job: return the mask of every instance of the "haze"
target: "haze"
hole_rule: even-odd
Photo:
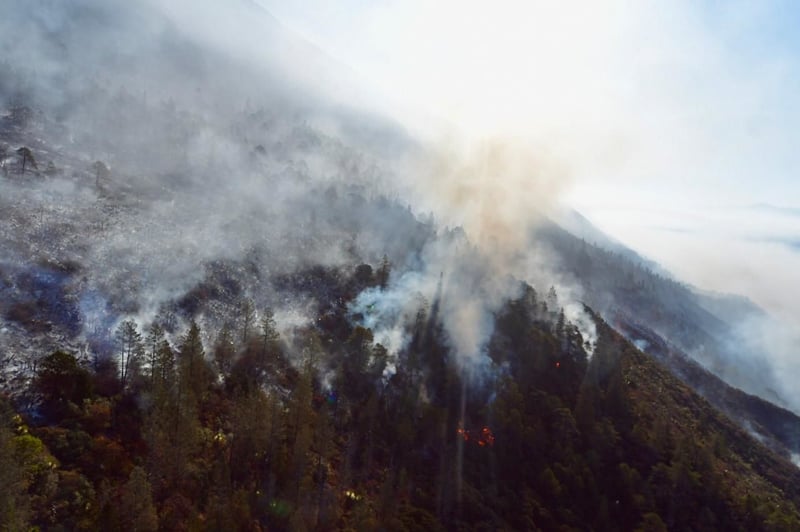
[[[167,200],[149,205],[153,219],[132,218],[114,228],[102,227],[90,248],[98,293],[117,291],[123,272],[141,268],[151,239],[163,246],[153,256],[171,263],[148,265],[147,279],[123,309],[138,309],[143,324],[163,304],[203,277],[196,264],[240,257],[253,245],[264,243],[272,272],[312,263],[343,265],[357,258],[377,264],[390,241],[394,264],[408,266],[408,278],[395,279],[398,299],[383,306],[387,316],[398,316],[416,291],[430,298],[447,272],[445,322],[464,357],[478,357],[491,327],[493,311],[516,290],[510,278],[531,280],[542,289],[555,282],[566,302],[578,304],[583,294],[554,277],[552,263],[530,244],[531,229],[562,205],[575,206],[604,230],[697,287],[747,295],[785,323],[756,324],[753,336],[765,338],[787,389],[798,369],[793,357],[799,309],[790,289],[797,281],[797,211],[787,208],[798,189],[791,177],[799,156],[793,152],[797,67],[789,4],[717,6],[712,3],[561,3],[499,2],[489,10],[478,3],[360,2],[287,4],[262,1],[281,23],[249,0],[230,2],[83,0],[60,4],[40,0],[32,18],[21,0],[0,23],[4,57],[20,74],[0,80],[5,94],[20,94],[70,129],[69,138],[58,138],[59,127],[47,131],[88,160],[103,159],[145,198],[182,189],[180,210]],[[329,187],[398,199],[430,226],[409,225],[408,212],[354,212],[346,200],[334,206],[321,193]],[[97,191],[65,192],[74,202],[48,198],[54,186],[13,197],[11,187],[4,195],[10,206],[30,196],[31,205],[88,206]],[[296,215],[311,208],[331,218],[332,233],[305,247],[304,223]],[[380,327],[387,338],[397,338],[400,322],[391,319]],[[429,246],[418,236],[433,227],[441,237]],[[177,219],[192,227],[193,242],[175,228]],[[187,249],[175,259],[167,252],[177,240]],[[395,123],[374,117],[375,109],[389,115]],[[12,232],[13,242],[27,245],[27,240]],[[141,223],[148,231],[129,232]]]
[[[800,105],[800,43],[794,31],[800,21],[800,7],[794,2],[626,2],[538,2],[410,1],[290,3],[260,0],[283,22],[356,71],[377,90],[390,96],[397,113],[411,129],[437,139],[467,138],[469,142],[512,138],[557,160],[567,185],[560,189],[559,200],[580,210],[603,230],[666,267],[680,279],[702,288],[745,295],[775,316],[782,325],[761,334],[772,336],[779,370],[798,372],[792,345],[797,345],[800,308],[794,289],[800,280],[800,181],[796,176],[800,163]]]

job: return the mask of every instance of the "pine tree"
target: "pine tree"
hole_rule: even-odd
[[[122,490],[120,502],[120,516],[123,522],[123,529],[133,532],[153,532],[158,530],[158,519],[151,492],[151,485],[143,468],[137,466],[133,468],[128,480]]]
[[[309,467],[308,456],[312,444],[315,413],[311,405],[313,390],[313,368],[310,364],[306,363],[301,374],[297,385],[292,394],[287,414],[289,422],[289,440],[291,444],[291,452],[289,476],[290,495],[299,503],[300,490],[311,471]]]
[[[314,470],[314,479],[316,480],[315,493],[316,518],[315,529],[326,529],[330,527],[332,499],[331,494],[326,490],[328,478],[329,461],[335,450],[334,439],[335,435],[331,413],[327,404],[323,404],[322,408],[317,412],[312,449],[315,461]]]
[[[255,319],[255,307],[252,299],[248,298],[243,301],[240,311],[242,326],[242,344],[246,347],[249,339],[250,330]]]
[[[235,356],[235,349],[233,337],[230,324],[225,323],[219,331],[214,347],[213,358],[217,370],[223,377],[227,378],[230,374]]]
[[[261,485],[266,480],[267,466],[274,466],[270,450],[274,447],[272,439],[277,433],[273,428],[278,410],[274,404],[275,399],[267,396],[261,389],[256,388],[249,393],[237,395],[234,399],[231,416],[230,471],[235,488],[250,488]]]
[[[160,343],[157,348],[155,362],[153,369],[153,388],[158,391],[162,390],[165,391],[171,390],[175,383],[175,357],[172,349],[168,341],[164,339]]]
[[[389,261],[388,256],[384,254],[380,265],[377,271],[376,276],[377,281],[380,287],[384,290],[387,286],[391,271],[391,264]]]
[[[93,163],[91,167],[95,174],[96,182],[96,188],[100,188],[102,181],[106,180],[110,177],[111,173],[107,165],[101,161],[98,160]]]
[[[0,144],[0,168],[5,176],[9,175],[8,174],[8,168],[7,164],[8,152],[8,146],[4,144]]]
[[[147,346],[149,350],[149,361],[151,382],[151,386],[154,384],[156,376],[156,372],[158,353],[160,347],[165,338],[164,331],[162,327],[157,322],[153,322],[148,331],[147,342]]]
[[[196,322],[192,320],[189,331],[183,336],[181,345],[179,349],[180,357],[180,373],[181,391],[191,393],[195,402],[202,400],[213,379],[213,374],[205,359],[205,354],[200,334],[200,329]]]
[[[125,320],[117,327],[116,336],[120,351],[120,381],[123,388],[124,389],[129,379],[130,373],[134,363],[134,359],[142,354],[142,339],[141,335],[138,331],[136,323],[132,320]]]
[[[26,167],[29,166],[33,168],[33,169],[37,169],[37,164],[34,158],[32,151],[28,148],[23,146],[16,150],[16,154],[17,153],[21,160],[21,169],[20,173],[24,175]]]
[[[262,367],[266,367],[270,361],[270,355],[276,354],[280,337],[276,327],[276,323],[274,319],[274,315],[271,309],[266,309],[261,320],[261,350],[260,361]]]
[[[172,493],[187,475],[189,463],[200,442],[200,429],[196,399],[181,375],[175,375],[172,352],[165,340],[159,350],[157,378],[154,389],[153,402],[145,420],[143,434],[149,448],[148,459],[148,469],[159,500]]]

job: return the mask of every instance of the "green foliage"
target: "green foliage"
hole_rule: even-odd
[[[120,496],[120,513],[122,529],[134,532],[155,532],[158,528],[158,518],[152,498],[151,487],[144,470],[140,467],[134,467],[128,480],[122,488]]]
[[[389,353],[366,327],[349,323],[345,304],[327,309],[288,339],[280,338],[271,311],[262,312],[258,334],[254,314],[242,325],[242,342],[235,341],[231,325],[216,331],[211,363],[206,357],[199,326],[192,320],[174,353],[162,330],[152,327],[143,346],[150,378],[134,386],[128,369],[126,390],[107,397],[92,397],[91,376],[71,355],[58,351],[43,360],[35,383],[46,415],[45,425],[31,430],[7,411],[0,428],[0,515],[10,530],[33,526],[82,530],[668,530],[797,530],[800,474],[753,441],[598,319],[598,342],[590,360],[576,327],[559,311],[555,289],[542,301],[531,287],[522,286],[521,296],[499,309],[487,352],[490,362],[479,379],[460,368],[441,323],[438,295],[429,308],[423,302],[408,326],[409,343],[400,353]],[[360,267],[342,287],[382,286],[388,260],[376,272]],[[121,327],[121,350],[126,361],[139,358],[141,339],[132,322]]]
[[[58,419],[76,410],[92,393],[92,385],[89,372],[80,366],[74,355],[61,351],[57,351],[41,360],[38,370],[35,385],[42,398],[42,409],[45,415]]]
[[[132,320],[124,320],[118,327],[116,333],[116,338],[119,348],[120,360],[119,364],[120,380],[123,390],[129,381],[131,373],[135,371],[144,351],[144,346],[142,342],[142,337],[138,330],[136,323]]]
[[[236,353],[233,335],[230,325],[226,323],[220,330],[214,345],[213,357],[215,368],[219,374],[226,378],[230,375]]]
[[[242,334],[242,344],[247,345],[250,335],[251,330],[256,318],[255,307],[254,302],[248,298],[242,302],[240,309],[240,319]]]
[[[179,391],[182,400],[189,402],[198,401],[204,399],[214,379],[213,371],[206,360],[199,327],[194,320],[190,324],[189,331],[183,336],[179,351],[180,356]]]
[[[0,396],[0,528],[13,532],[26,530],[30,511],[30,506],[27,494],[27,490],[30,483],[30,476],[25,463],[18,454],[18,445],[14,433],[15,425],[13,412]]]

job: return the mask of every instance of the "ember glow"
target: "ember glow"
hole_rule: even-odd
[[[459,427],[456,432],[458,436],[462,438],[466,442],[472,442],[480,447],[493,446],[495,439],[494,435],[489,427],[483,427],[480,431],[476,431],[476,435],[473,435],[472,431]]]

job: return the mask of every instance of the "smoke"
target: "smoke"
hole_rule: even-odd
[[[317,265],[343,269],[362,261],[376,263],[386,253],[395,267],[387,288],[362,291],[350,308],[391,352],[398,353],[407,341],[405,328],[423,301],[438,298],[439,317],[463,368],[481,368],[497,309],[519,291],[520,279],[547,288],[547,268],[532,272],[531,232],[556,205],[572,178],[573,167],[544,140],[494,135],[477,139],[454,135],[423,145],[413,140],[396,123],[368,112],[375,106],[341,66],[287,31],[252,2],[136,2],[85,0],[67,3],[17,0],[0,23],[0,49],[5,53],[0,99],[3,115],[14,105],[27,105],[43,113],[28,124],[2,124],[11,146],[30,145],[42,166],[52,161],[55,174],[47,179],[5,180],[0,202],[4,214],[18,222],[2,231],[2,248],[17,250],[16,267],[39,260],[80,265],[70,290],[82,315],[85,335],[113,328],[122,317],[132,317],[142,326],[169,312],[187,316],[202,311],[210,326],[226,319],[243,296],[253,297],[259,308],[274,307],[279,328],[287,333],[307,322],[315,304],[312,297],[288,299],[274,284],[275,279]],[[203,308],[204,296],[214,287],[216,302]],[[98,159],[111,170],[101,177],[93,166]],[[580,307],[572,305],[568,314],[581,324]],[[565,302],[580,300],[558,287]]]
[[[483,250],[496,264],[496,268],[504,268],[526,245],[531,228],[556,207],[560,193],[568,186],[570,174],[568,166],[547,152],[547,147],[526,142],[519,138],[490,137],[479,141],[443,142],[435,145],[435,149],[410,175],[414,176],[413,184],[414,203],[424,209],[430,209],[444,225],[463,227],[471,241]]]
[[[545,148],[518,138],[486,138],[479,141],[448,137],[411,161],[401,162],[399,193],[420,212],[430,212],[440,227],[455,227],[454,231],[445,231],[423,250],[420,270],[393,279],[388,291],[373,290],[354,302],[353,311],[366,316],[365,322],[375,327],[378,335],[398,347],[403,322],[408,318],[409,304],[418,293],[430,297],[437,292],[433,288],[441,283],[440,316],[453,348],[463,367],[475,369],[486,363],[483,351],[493,330],[494,316],[504,302],[519,295],[520,281],[533,281],[529,266],[536,251],[531,241],[531,233],[558,207],[560,194],[569,184],[570,168]],[[573,304],[571,314],[576,319],[580,318],[581,309]]]
[[[748,242],[748,234],[760,220],[753,212],[738,212],[731,218],[738,231],[695,238],[694,231],[708,229],[708,215],[715,207],[760,201],[775,204],[798,197],[798,181],[792,178],[798,165],[796,92],[800,81],[796,40],[789,38],[798,11],[784,2],[719,4],[712,2],[529,2],[502,0],[488,9],[483,3],[468,1],[385,1],[342,9],[311,0],[300,5],[261,0],[280,16],[353,65],[383,89],[465,129],[472,138],[515,133],[534,145],[538,154],[545,148],[561,162],[567,161],[574,188],[565,194],[603,228],[669,269],[680,279],[705,288],[745,295],[774,315],[791,330],[799,315],[791,286],[797,285],[797,225],[784,232],[782,223],[769,222],[771,242]],[[457,195],[442,194],[436,200],[466,209],[470,235],[486,250],[481,216]],[[774,339],[760,350],[769,351],[777,366],[789,368],[794,355],[783,347],[779,332],[762,335]],[[654,216],[667,205],[678,205],[680,211],[668,217]],[[429,133],[431,124],[414,116],[406,121],[425,123],[417,128]],[[759,333],[745,326],[739,336]],[[787,386],[796,372],[785,372]]]
[[[570,302],[564,308],[566,319],[577,327],[583,339],[587,354],[591,357],[597,344],[598,337],[595,322],[585,311],[583,304],[574,302]]]

